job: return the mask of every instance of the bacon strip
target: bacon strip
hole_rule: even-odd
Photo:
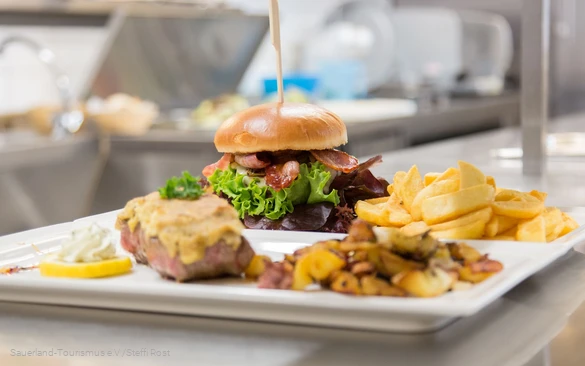
[[[259,153],[252,153],[254,154],[239,155],[235,155],[235,162],[242,166],[246,168],[253,169],[261,169],[265,168],[270,165],[270,160],[265,157],[257,155]]]
[[[274,165],[269,166],[266,170],[266,184],[270,187],[277,191],[289,187],[298,176],[300,172],[300,165],[296,160],[291,160],[284,164]]]
[[[353,171],[358,168],[359,164],[358,160],[354,157],[344,152],[333,149],[328,150],[316,150],[310,151],[314,158],[326,166],[337,171],[340,171],[344,173],[349,173]]]
[[[206,177],[210,177],[214,173],[216,169],[225,170],[229,167],[230,163],[234,161],[234,155],[232,154],[227,153],[223,155],[223,156],[219,161],[213,164],[211,164],[205,167],[202,172],[202,175]]]

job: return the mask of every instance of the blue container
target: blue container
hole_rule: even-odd
[[[292,87],[299,89],[305,93],[311,98],[313,98],[318,90],[319,82],[318,78],[308,75],[304,75],[298,74],[296,75],[288,75],[285,77],[283,77],[283,81],[284,91],[286,91]],[[270,78],[268,79],[264,79],[264,98],[268,97],[278,92],[277,81],[275,78]]]
[[[320,91],[320,98],[330,100],[346,100],[361,99],[366,97],[368,92],[367,87],[367,71],[365,65],[360,62],[352,60],[336,60],[322,63],[320,69],[321,82]]]

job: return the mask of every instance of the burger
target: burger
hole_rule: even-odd
[[[217,195],[228,200],[235,209],[246,227],[252,229],[314,231],[345,233],[355,216],[354,205],[359,200],[387,196],[387,181],[375,177],[369,170],[373,165],[381,161],[381,157],[377,156],[361,164],[356,158],[335,148],[348,143],[346,125],[337,115],[316,105],[296,103],[269,103],[256,106],[237,113],[222,123],[215,135],[214,142],[218,151],[225,154],[219,161],[206,167],[203,172],[209,186]]]

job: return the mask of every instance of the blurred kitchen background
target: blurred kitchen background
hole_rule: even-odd
[[[268,38],[267,0],[78,1],[53,0],[0,0],[0,235],[121,208],[128,199],[154,190],[169,177],[187,169],[196,174],[219,157],[213,146],[214,128],[237,110],[275,98],[275,58]],[[519,124],[520,48],[521,0],[280,0],[286,100],[318,103],[338,113],[347,123],[350,143],[342,149],[361,157],[440,140]],[[584,111],[585,87],[585,1],[557,0],[552,1],[550,111],[556,117]]]

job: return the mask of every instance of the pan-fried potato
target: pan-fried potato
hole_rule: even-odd
[[[360,283],[363,295],[378,296],[403,297],[408,294],[403,290],[390,284],[386,281],[381,279],[374,276],[365,276],[360,279]]]
[[[379,272],[388,277],[396,275],[402,272],[417,269],[422,269],[425,267],[423,263],[409,260],[405,259],[399,255],[384,250],[380,250],[378,254],[379,256],[381,266],[378,267]]]
[[[428,173],[424,176],[424,185],[427,186],[428,186],[434,182],[438,177],[442,175],[442,173],[432,172]]]
[[[494,177],[490,176],[486,176],[486,183],[492,186],[492,187],[496,188],[496,183]]]
[[[503,265],[499,262],[491,260],[483,257],[480,261],[469,263],[459,269],[459,275],[461,280],[473,283],[478,283],[482,282],[493,275],[503,270]]]
[[[435,297],[444,293],[450,289],[454,285],[457,280],[457,276],[447,272],[439,268],[429,268],[425,270],[416,270],[403,272],[393,277],[392,283],[396,286],[415,296],[424,298]]]
[[[270,263],[272,261],[269,257],[262,255],[255,255],[250,263],[244,273],[246,278],[254,279],[260,277],[264,272],[266,268],[266,263]]]
[[[450,243],[446,246],[449,251],[451,255],[455,260],[469,262],[475,262],[480,261],[482,257],[481,253],[476,249],[464,243],[457,244],[453,243]]]
[[[330,288],[334,291],[340,293],[355,295],[361,295],[360,280],[354,275],[349,272],[343,271],[336,274],[331,282]]]
[[[511,217],[521,219],[530,219],[536,217],[544,211],[544,204],[539,201],[535,202],[513,201],[496,201],[498,202],[493,202],[492,207],[495,213],[499,215]]]
[[[545,220],[542,214],[532,219],[522,222],[518,225],[518,229],[516,235],[516,240],[520,241],[533,242],[546,242]]]
[[[403,255],[416,260],[425,260],[432,256],[437,249],[438,245],[438,241],[429,236],[427,232],[414,236],[407,236],[398,230],[394,230],[390,232],[391,250],[399,255]]]
[[[486,176],[478,168],[471,164],[463,161],[459,161],[458,163],[460,174],[460,188],[463,189],[468,188],[479,185],[486,184]]]
[[[460,190],[456,192],[430,198],[424,201],[422,207],[422,213],[423,219],[428,225],[436,224],[454,219],[460,216],[489,206],[493,199],[495,192],[493,186],[484,184]]]
[[[453,220],[439,224],[429,226],[434,231],[443,231],[452,229],[460,227],[479,221],[484,222],[485,225],[489,221],[492,216],[492,210],[490,206],[485,208],[481,209],[462,216],[454,220]]]
[[[316,281],[326,280],[332,273],[345,267],[346,263],[343,259],[330,251],[321,249],[312,251],[300,258],[296,263],[293,274],[293,283],[292,288],[295,290],[302,290]]]
[[[393,184],[389,184],[387,188],[387,191],[389,195],[392,195],[394,192],[394,186]]]
[[[411,211],[411,206],[417,194],[424,188],[424,184],[421,176],[417,167],[413,166],[408,172],[399,188],[396,192],[398,196],[401,200],[406,210]]]
[[[350,234],[342,241],[332,240],[320,241],[310,246],[296,251],[272,270],[264,272],[260,278],[263,288],[305,290],[312,285],[344,294],[353,295],[386,296],[402,297],[406,296],[427,297],[439,296],[451,290],[458,283],[477,283],[502,270],[501,263],[488,259],[487,254],[483,255],[476,249],[463,243],[441,243],[426,232],[413,236],[404,234],[401,230],[392,228],[375,228],[362,220],[356,220],[349,230]],[[267,264],[268,259],[261,256],[255,256],[251,268]],[[276,270],[282,266],[286,267],[283,272]]]
[[[476,221],[466,225],[446,230],[440,231],[431,231],[430,235],[438,239],[480,239],[484,234],[486,222],[482,221]]]
[[[447,179],[432,184],[426,187],[419,192],[414,199],[410,210],[413,220],[418,221],[422,220],[422,204],[426,199],[442,195],[449,193],[455,192],[459,189],[460,183],[458,179]]]

